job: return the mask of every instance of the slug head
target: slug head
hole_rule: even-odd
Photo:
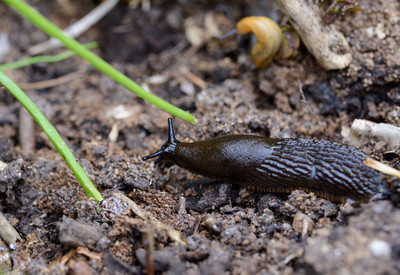
[[[144,161],[149,160],[147,159],[158,157],[157,160],[153,163],[157,164],[164,159],[169,159],[176,155],[175,154],[176,146],[180,143],[179,141],[175,139],[174,131],[171,118],[168,118],[169,131],[168,132],[168,141],[163,145],[162,146],[160,150],[154,153],[144,157],[141,159]]]

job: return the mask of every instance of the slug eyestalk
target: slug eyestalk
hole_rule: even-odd
[[[168,118],[168,141],[162,146],[160,150],[152,154],[143,157],[142,160],[145,161],[152,158],[158,157],[156,161],[154,162],[156,166],[160,161],[161,161],[169,156],[171,156],[175,154],[176,148],[180,141],[178,141],[175,137],[173,126],[171,118]]]

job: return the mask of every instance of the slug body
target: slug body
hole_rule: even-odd
[[[247,188],[260,191],[283,192],[290,192],[296,189],[300,189],[313,192],[332,201],[342,202],[348,200],[358,201],[365,200],[378,192],[380,175],[377,171],[362,164],[367,155],[352,147],[339,143],[313,139],[276,139],[250,135],[230,135],[204,141],[190,143],[180,142],[175,139],[171,119],[169,119],[169,140],[162,146],[161,150],[151,155],[144,157],[143,161],[158,156],[156,163],[164,159],[170,160],[177,165],[193,172],[221,182],[237,184]]]
[[[265,68],[269,65],[279,50],[283,39],[283,35],[281,30],[279,26],[272,20],[267,17],[257,16],[249,16],[251,17],[246,17],[239,21],[236,26],[237,32],[239,34],[245,34],[251,32],[255,35],[257,39],[257,43],[253,46],[251,54],[252,58],[252,61],[256,68],[260,69]]]

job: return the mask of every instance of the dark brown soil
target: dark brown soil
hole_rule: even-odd
[[[295,191],[290,194],[260,193],[228,184],[214,183],[175,166],[163,164],[156,168],[152,162],[142,162],[141,157],[157,150],[167,139],[167,119],[170,115],[145,102],[76,57],[57,63],[41,64],[6,72],[14,81],[25,86],[25,90],[54,125],[105,198],[100,211],[94,200],[88,198],[68,167],[37,125],[21,141],[20,132],[30,128],[23,122],[19,104],[5,88],[0,91],[0,161],[8,165],[0,172],[0,209],[23,238],[11,253],[14,270],[32,274],[152,274],[366,274],[400,274],[400,216],[398,193],[399,182],[390,178],[391,199],[373,201],[356,206],[335,203],[303,191]],[[347,143],[340,132],[358,118],[400,126],[400,2],[396,0],[360,1],[363,12],[347,13],[335,22],[336,27],[344,33],[353,52],[353,63],[345,70],[325,72],[302,45],[291,59],[274,61],[266,70],[255,71],[250,64],[249,37],[205,40],[202,45],[193,48],[186,39],[184,25],[190,16],[201,26],[209,13],[223,34],[234,27],[223,11],[236,20],[255,13],[249,1],[192,1],[154,1],[148,12],[121,2],[100,22],[79,38],[80,42],[99,41],[101,46],[95,52],[121,71],[160,97],[196,116],[196,125],[174,118],[177,138],[183,141],[197,141],[227,134],[248,133],[273,137],[297,137],[318,138]],[[26,57],[28,48],[46,39],[44,34],[1,3],[0,8],[0,33],[7,34],[11,49],[1,62],[10,62]],[[29,1],[42,13],[58,25],[64,28],[88,12],[99,3],[88,1]],[[399,148],[388,148],[385,142],[372,138],[359,149],[399,170]],[[29,84],[63,76],[79,70],[81,77],[50,88],[31,89]],[[307,103],[303,101],[298,91],[298,79],[302,84]],[[33,143],[32,151],[27,150],[23,142]],[[109,138],[112,129],[118,133],[116,139]]]

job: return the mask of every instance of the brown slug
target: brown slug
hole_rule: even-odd
[[[381,180],[380,173],[362,164],[367,155],[355,148],[340,143],[314,139],[288,139],[284,138],[278,139],[252,135],[229,135],[203,141],[190,143],[180,142],[175,139],[171,118],[169,118],[169,139],[156,153],[143,157],[144,161],[158,156],[155,165],[164,159],[170,160],[175,164],[190,171],[221,182],[237,184],[253,190],[273,192],[290,192],[297,189],[313,192],[320,196],[337,202],[354,201],[364,201],[378,193]]]

